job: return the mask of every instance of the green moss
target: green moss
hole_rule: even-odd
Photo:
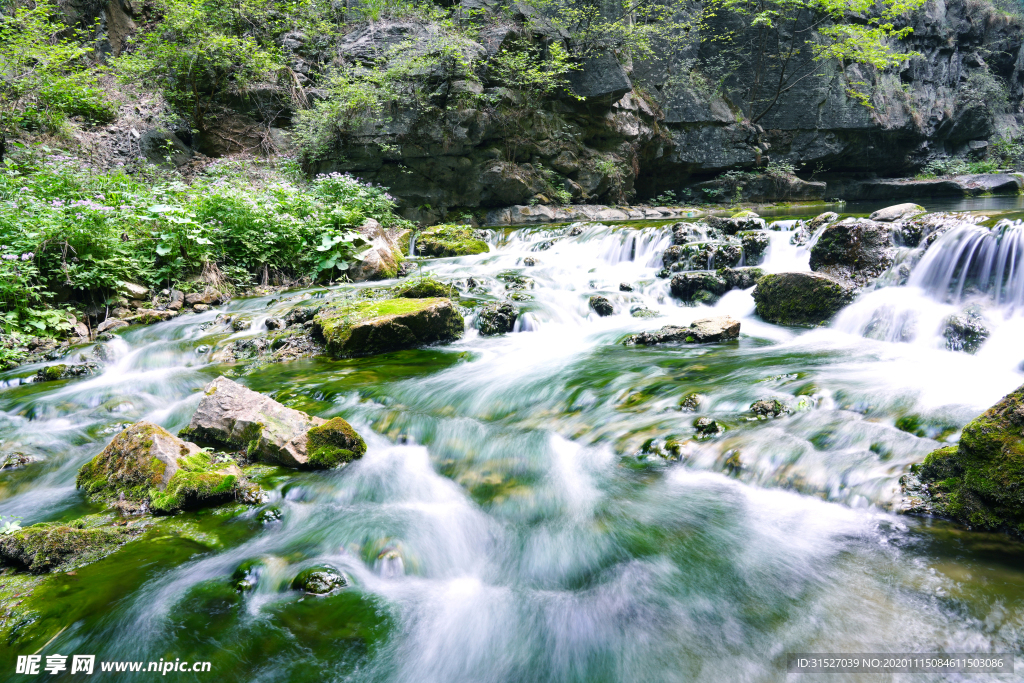
[[[855,290],[821,274],[799,273],[766,274],[758,280],[754,295],[757,314],[766,321],[780,324],[813,326],[827,321],[839,310],[855,298]]]
[[[76,487],[84,490],[85,494],[99,501],[110,501],[122,498],[139,503],[147,498],[149,490],[161,483],[167,465],[156,458],[138,458],[139,453],[149,453],[153,445],[153,435],[158,430],[170,438],[174,438],[159,427],[144,423],[139,423],[119,433],[102,452],[80,469],[76,478]]]
[[[55,381],[61,379],[67,367],[65,364],[58,364],[49,366],[43,369],[41,374],[44,381]]]
[[[391,293],[394,297],[403,298],[458,298],[458,290],[451,284],[441,282],[432,278],[419,278],[394,288]]]
[[[346,421],[338,416],[319,426],[311,428],[307,433],[307,440],[308,466],[315,469],[330,469],[349,462],[354,459],[362,457],[366,451],[366,445],[364,441]]]
[[[937,450],[928,455],[920,469],[921,481],[927,484],[937,510],[961,522],[980,529],[1005,529],[1024,535],[1024,439],[1021,434],[1024,423],[1024,387],[1021,387],[964,427],[959,444]]]
[[[471,226],[463,225],[440,225],[430,227],[418,236],[416,242],[416,250],[418,254],[428,256],[445,257],[480,254],[489,252],[489,247],[486,242],[477,239]]]
[[[323,308],[314,319],[314,332],[323,337],[329,354],[337,358],[370,355],[437,342],[451,341],[462,336],[465,321],[447,298],[397,298],[377,301],[356,301]]]
[[[246,456],[252,457],[259,453],[262,437],[263,430],[265,429],[265,425],[260,422],[255,422],[246,427],[243,431],[241,437],[243,443]]]
[[[187,471],[181,468],[171,479],[164,491],[152,490],[149,507],[155,512],[164,514],[177,511],[189,507],[196,507],[233,498],[238,480],[236,476],[219,474],[208,471]]]
[[[0,536],[0,559],[3,563],[36,573],[55,571],[67,571],[83,564],[95,561],[115,551],[120,545],[131,540],[136,536],[136,532],[125,526],[100,526],[89,528],[84,520],[70,524],[37,524],[17,532]]]

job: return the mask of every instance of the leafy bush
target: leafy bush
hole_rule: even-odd
[[[997,171],[999,167],[999,162],[995,160],[984,160],[972,162],[962,158],[945,158],[931,161],[926,165],[916,177],[920,179],[929,179],[939,177],[948,177],[961,175],[982,174],[991,173]]]

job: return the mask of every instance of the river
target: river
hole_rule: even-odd
[[[786,679],[787,652],[1016,652],[1018,672],[1024,669],[1024,546],[1003,535],[968,532],[948,522],[893,514],[901,474],[995,401],[1024,382],[1024,317],[1001,307],[987,313],[993,335],[976,355],[945,351],[936,321],[960,308],[924,285],[883,288],[862,296],[827,328],[809,330],[772,326],[756,318],[750,291],[731,291],[713,306],[682,307],[668,295],[668,280],[655,278],[671,235],[665,226],[590,226],[577,237],[558,227],[494,230],[490,254],[421,262],[421,270],[460,283],[465,301],[489,301],[505,293],[499,274],[510,269],[531,277],[516,333],[488,339],[472,329],[456,344],[346,361],[312,360],[247,368],[214,362],[219,347],[245,335],[213,322],[220,311],[245,312],[261,322],[307,296],[330,297],[357,284],[232,301],[223,309],[129,330],[107,345],[112,359],[98,377],[54,383],[27,383],[38,364],[0,374],[0,435],[4,450],[24,450],[42,458],[27,468],[0,473],[0,514],[21,516],[23,525],[97,512],[74,488],[75,472],[125,425],[145,418],[175,431],[186,425],[204,384],[223,373],[300,410],[348,419],[369,442],[367,455],[342,470],[324,472],[276,471],[263,482],[270,499],[258,508],[232,505],[177,516],[148,538],[47,585],[47,606],[0,663],[47,645],[44,652],[96,653],[98,659],[211,661],[213,674],[171,674],[179,680],[264,681],[557,682],[969,680],[948,675],[807,675]],[[630,333],[727,313],[742,321],[739,342],[695,347],[626,347],[617,342]],[[325,598],[305,596],[287,587],[299,569],[324,562],[343,570],[351,586]],[[808,252],[785,229],[773,231],[766,271],[807,269]],[[716,439],[697,440],[681,400],[700,393],[700,410],[726,427]],[[879,313],[918,316],[915,337],[865,334]],[[751,420],[749,404],[774,396],[797,408],[791,417]],[[602,319],[587,308],[587,298],[598,292],[612,300],[617,313]],[[684,442],[677,457],[662,457],[669,436]],[[971,675],[970,681],[1021,680],[1020,675]],[[249,571],[256,588],[235,590],[240,571]],[[910,417],[921,436],[896,428],[897,419]],[[629,315],[638,306],[660,314],[652,320]]]

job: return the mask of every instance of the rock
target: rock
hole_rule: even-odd
[[[327,421],[287,407],[268,397],[248,389],[222,376],[215,380],[205,388],[203,397],[188,426],[180,432],[183,436],[232,448],[244,450],[247,456],[265,462],[280,464],[291,467],[305,467],[317,469],[334,466],[345,460],[346,454],[337,453],[338,449],[349,450],[357,458],[365,452],[365,445],[349,425],[339,418],[326,431],[320,430],[313,439],[318,448],[326,449],[314,459],[309,452],[309,432],[315,428],[327,426]]]
[[[288,326],[300,325],[311,321],[321,309],[321,306],[313,305],[315,306],[298,306],[290,310],[285,317],[285,321]]]
[[[632,85],[626,72],[615,56],[610,52],[602,52],[597,56],[584,59],[580,69],[569,72],[569,83],[572,90],[577,96],[584,98],[606,98],[610,100],[617,100],[632,89]]]
[[[707,301],[724,293],[728,287],[726,281],[715,273],[704,271],[677,274],[672,279],[670,285],[672,295],[684,301]],[[707,296],[700,294],[706,292]]]
[[[137,314],[124,318],[125,322],[131,324],[139,324],[146,325],[160,322],[164,322],[178,315],[177,311],[167,310],[141,309]]]
[[[248,318],[237,316],[232,319],[230,324],[233,331],[238,332],[249,330],[252,326],[252,320]]]
[[[743,251],[743,260],[749,266],[756,265],[762,261],[770,243],[769,235],[764,231],[744,231],[736,234],[741,238],[741,243]]]
[[[166,130],[156,129],[150,129],[143,133],[139,140],[139,148],[145,158],[153,164],[180,167],[186,165],[193,156],[192,152],[175,133]]]
[[[133,311],[129,308],[119,306],[111,309],[110,314],[115,318],[120,319],[124,319],[132,315]]]
[[[265,325],[268,330],[275,330],[282,329],[286,327],[286,323],[282,318],[276,317],[270,317],[265,320]]]
[[[703,396],[698,393],[690,393],[681,400],[678,407],[682,412],[695,412],[699,409],[703,402]]]
[[[0,471],[18,469],[27,465],[36,459],[28,454],[16,451],[10,452],[0,452]]]
[[[416,238],[416,251],[418,255],[440,257],[450,257],[486,253],[490,250],[487,243],[477,238],[471,226],[465,225],[436,225],[428,228]]]
[[[532,257],[527,257],[523,259],[523,265],[531,267],[536,265],[536,260]]]
[[[728,218],[715,216],[707,217],[705,220],[708,226],[714,229],[720,230],[727,235],[734,235],[742,231],[764,230],[766,226],[765,221],[755,215]]]
[[[925,209],[919,205],[911,203],[904,203],[887,207],[873,212],[870,216],[870,220],[882,222],[891,222],[903,220],[925,213]]]
[[[193,310],[198,313],[208,312],[211,308],[211,306],[206,304],[196,304],[193,306]]]
[[[766,274],[761,268],[755,267],[742,267],[740,268],[723,268],[716,271],[716,275],[725,282],[728,290],[737,289],[748,289],[756,285],[758,280]]]
[[[0,535],[0,563],[17,567],[36,574],[48,572],[66,572],[88,563],[96,561],[112,553],[125,543],[141,535],[141,530],[134,530],[126,526],[109,526],[87,527],[83,522],[73,522],[69,524],[49,523],[36,524],[12,533]]]
[[[200,293],[193,293],[185,295],[184,299],[186,304],[190,306],[194,306],[198,304],[207,305],[215,305],[223,302],[225,298],[220,292],[208,286]]]
[[[367,219],[357,230],[369,245],[361,259],[350,266],[347,272],[350,279],[355,282],[396,278],[399,273],[399,266],[404,259],[400,242],[400,232],[383,228],[375,219]]]
[[[655,332],[646,332],[628,337],[623,341],[624,345],[651,345],[669,342],[698,343],[708,343],[724,341],[739,338],[740,322],[728,316],[716,317],[696,320],[688,327],[666,326]]]
[[[318,426],[310,428],[307,433],[307,451],[308,455],[307,466],[317,469],[331,469],[348,463],[363,456],[366,451],[366,443],[345,420],[339,417],[335,417]]]
[[[150,294],[149,288],[138,284],[125,282],[120,285],[119,290],[130,299],[142,301],[147,299]]]
[[[777,324],[814,326],[826,322],[843,307],[853,301],[856,291],[853,286],[820,273],[791,272],[765,275],[759,279],[753,294],[757,313],[763,320]]]
[[[347,587],[348,583],[344,576],[336,569],[330,566],[322,565],[304,570],[297,575],[291,584],[292,589],[301,590],[309,594],[318,595],[325,595],[339,588]]]
[[[933,451],[927,456],[922,465],[911,468],[927,488],[931,505],[935,511],[976,529],[985,530],[1004,530],[1024,538],[1024,414],[1024,385],[1003,398],[991,408],[963,428],[959,443]]]
[[[117,318],[112,317],[106,319],[97,326],[96,330],[98,334],[106,333],[120,328],[128,326],[129,323]]]
[[[431,298],[417,299],[399,298],[379,301],[350,302],[322,307],[313,320],[313,332],[324,339],[327,351],[334,359],[371,355],[429,344],[454,341],[464,334],[464,320],[450,300],[445,298]]]
[[[708,437],[716,435],[723,431],[720,425],[714,420],[708,417],[699,417],[694,420],[693,426],[699,436],[704,437]]]
[[[601,317],[605,317],[614,314],[614,308],[607,298],[599,295],[594,295],[589,298],[588,306],[591,309]]]
[[[184,293],[178,290],[172,290],[170,293],[170,299],[167,306],[168,310],[179,311],[184,305],[185,301],[185,297]]]
[[[630,315],[635,318],[647,319],[660,317],[660,314],[642,305],[635,305],[630,308]]]
[[[89,329],[85,323],[81,322],[77,322],[73,324],[72,331],[73,335],[81,338],[88,339],[89,337]]]
[[[762,399],[751,404],[750,411],[760,419],[775,418],[792,412],[790,408],[784,403],[778,399]]]
[[[943,335],[946,340],[946,348],[955,351],[964,351],[971,354],[975,353],[986,341],[990,333],[980,316],[971,311],[952,316],[946,319]]]
[[[630,283],[622,282],[619,286],[619,291],[626,292],[630,292],[634,291],[634,287]]]
[[[478,316],[477,325],[481,335],[490,336],[504,334],[513,331],[515,323],[518,317],[518,309],[510,303],[498,303],[488,305],[482,308]]]
[[[824,212],[808,221],[807,226],[812,233],[816,231],[823,226],[836,221],[839,219],[839,215],[834,212]]]
[[[890,226],[881,223],[857,218],[849,218],[825,227],[810,253],[810,266],[812,271],[825,271],[829,274],[841,277],[849,277],[859,284],[864,284],[868,278],[877,277],[892,264],[894,251]]]
[[[459,298],[458,289],[450,283],[443,283],[430,277],[416,279],[391,289],[392,297],[409,298],[447,298],[452,299]]]
[[[99,373],[101,368],[98,363],[91,361],[87,361],[79,364],[58,364],[47,366],[38,370],[35,376],[35,382],[54,381],[94,375]]]
[[[215,463],[210,455],[195,444],[181,440],[157,425],[143,421],[127,428],[117,435],[103,451],[80,469],[76,479],[76,486],[94,499],[125,508],[125,503],[137,510],[147,506],[156,513],[169,513],[177,510],[219,503],[235,497],[241,489],[249,486],[237,465]]]

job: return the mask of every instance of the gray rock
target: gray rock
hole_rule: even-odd
[[[515,306],[507,302],[485,306],[480,312],[477,322],[478,329],[482,335],[491,336],[512,332],[519,313]]]
[[[847,277],[860,284],[865,284],[868,279],[878,276],[892,264],[894,255],[892,231],[889,225],[863,219],[849,218],[824,228],[810,252],[810,266],[813,271],[824,271],[834,276]]]
[[[112,331],[122,327],[126,327],[129,323],[117,318],[112,317],[106,319],[97,326],[97,334],[100,334]]]
[[[839,219],[839,215],[834,212],[825,212],[813,218],[807,223],[807,227],[811,233],[816,231],[825,225],[836,221]]]
[[[657,331],[642,333],[628,337],[623,343],[627,345],[651,345],[670,342],[697,343],[709,343],[725,341],[738,338],[740,330],[740,322],[728,316],[716,317],[696,320],[688,327],[666,326]]]
[[[611,52],[606,52],[600,56],[584,59],[581,68],[570,73],[569,80],[570,86],[576,95],[586,98],[608,98],[614,100],[620,98],[632,89],[632,83],[622,66]]]
[[[884,208],[873,212],[870,216],[870,220],[882,222],[891,222],[903,220],[925,213],[925,209],[919,205],[911,203],[905,203]]]
[[[150,294],[149,288],[139,284],[125,282],[121,284],[120,291],[130,299],[142,301],[147,299]]]
[[[714,297],[719,296],[727,291],[728,286],[724,278],[712,272],[702,271],[698,272],[679,273],[673,277],[670,284],[672,295],[684,301],[692,301],[705,300],[707,296],[700,294],[704,292]]]
[[[614,308],[610,301],[605,297],[596,295],[590,297],[588,304],[589,308],[602,317],[608,316],[614,314]]]
[[[172,290],[170,293],[170,299],[167,308],[170,310],[179,311],[183,306],[185,301],[185,297],[184,293],[178,290]]]
[[[759,279],[753,294],[757,314],[767,322],[789,325],[817,325],[827,321],[843,307],[853,301],[857,289],[852,285],[820,273],[791,272],[765,275]]]
[[[761,419],[780,417],[781,416],[792,412],[788,405],[778,399],[762,399],[754,402],[750,407],[750,412]]]
[[[273,330],[282,329],[287,326],[285,322],[282,318],[276,317],[270,317],[266,319],[265,324],[268,330]]]
[[[971,310],[964,313],[946,318],[943,335],[946,340],[946,348],[950,350],[967,352],[973,354],[982,346],[989,336],[990,332],[979,315]]]
[[[215,289],[208,286],[200,293],[193,293],[186,295],[184,299],[186,304],[190,306],[195,306],[196,304],[215,305],[224,302],[225,296]]]

